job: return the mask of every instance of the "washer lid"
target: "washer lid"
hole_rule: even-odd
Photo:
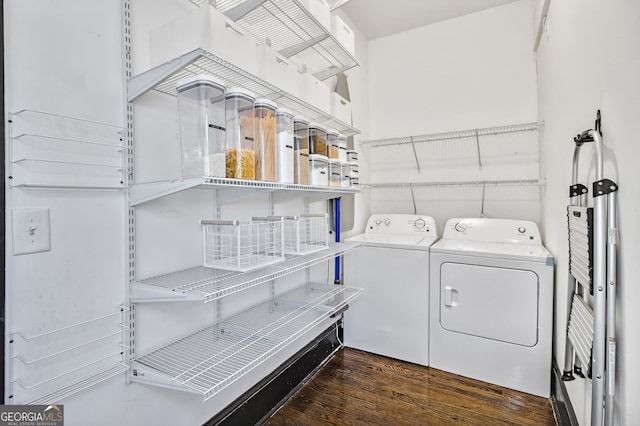
[[[346,239],[345,241],[359,242],[367,246],[373,246],[405,249],[418,250],[428,250],[431,245],[437,240],[437,237],[410,236],[408,235],[393,235],[387,234],[383,235],[377,234],[369,234],[365,233]]]
[[[537,262],[541,262],[553,265],[553,257],[549,251],[542,245],[531,245],[489,242],[458,240],[446,239],[442,239],[431,247],[431,252],[438,253],[487,257],[505,259]]]

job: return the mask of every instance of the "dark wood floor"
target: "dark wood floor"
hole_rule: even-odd
[[[351,349],[343,349],[326,365],[279,410],[268,420],[267,425],[382,425],[386,426],[407,425],[530,425],[535,426],[556,425],[551,404],[549,400],[452,374]]]

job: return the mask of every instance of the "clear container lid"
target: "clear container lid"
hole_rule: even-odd
[[[294,123],[302,123],[307,125],[309,124],[309,120],[307,118],[300,116],[295,116],[294,119]]]
[[[326,156],[318,154],[309,154],[309,160],[312,161],[319,163],[326,164],[328,164],[328,160]]]
[[[353,155],[357,156],[358,154],[359,153],[355,150],[347,150],[347,154],[352,155]]]
[[[339,133],[338,135],[338,139],[341,143],[342,142],[346,143],[347,138],[346,135]]]
[[[309,129],[316,129],[326,133],[326,127],[325,127],[318,123],[312,122],[310,123],[309,124]]]
[[[339,167],[340,167],[342,162],[341,161],[337,159],[331,158],[332,159],[328,159],[328,163],[330,166]]]
[[[291,118],[295,117],[294,116],[294,114],[291,110],[284,108],[278,108],[277,112],[276,110],[276,115],[285,115],[290,117]],[[296,121],[295,118],[294,121]]]
[[[326,132],[327,136],[331,135],[332,136],[337,138],[339,137],[339,133],[336,130],[332,129],[327,129]]]
[[[213,88],[217,90],[225,90],[226,88],[223,81],[209,75],[200,74],[198,75],[194,75],[180,79],[176,84],[176,89],[179,93],[191,89],[195,87],[209,87]]]
[[[265,107],[274,111],[278,108],[276,103],[273,101],[269,99],[265,98],[259,98],[255,100],[254,105],[255,108],[263,108]]]
[[[244,98],[253,102],[255,102],[255,94],[248,90],[240,87],[228,88],[225,95],[227,99],[234,98]]]
[[[210,97],[219,96],[225,91],[226,87],[223,81],[207,75],[196,75],[181,79],[177,82],[176,87],[178,94],[194,100],[202,100],[210,98]],[[200,89],[192,93],[188,92],[196,88]]]

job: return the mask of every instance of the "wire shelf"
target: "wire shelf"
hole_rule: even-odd
[[[540,122],[527,123],[504,126],[463,130],[457,131],[411,136],[364,141],[360,142],[361,146],[374,148],[377,147],[394,146],[406,144],[416,144],[430,142],[443,141],[488,136],[492,136],[504,134],[534,131],[538,131],[542,127],[544,123]]]
[[[301,255],[316,252],[328,248],[328,213],[317,215],[309,215],[307,214],[285,218],[284,227],[284,252],[287,254]]]
[[[9,160],[8,165],[10,186],[15,187],[65,188],[76,189],[122,189],[124,185],[124,163],[123,128],[114,125],[41,111],[23,109],[9,115],[9,141],[8,146]]]
[[[307,9],[296,0],[271,0],[254,2],[254,8],[250,11],[236,12],[251,2],[247,0],[217,0],[213,3],[217,9],[228,16],[249,32],[260,43],[265,43],[268,39],[272,48],[287,57],[296,57],[299,53],[303,55],[299,59],[307,64],[316,78],[324,80],[358,65],[357,59],[339,43],[329,30],[322,25]],[[199,5],[211,3],[206,0],[190,0]]]
[[[10,398],[11,404],[52,403],[103,381],[128,369],[123,360],[123,352],[128,349],[123,343],[124,334],[128,328],[124,324],[124,312],[128,310],[122,306],[118,312],[49,331],[29,333],[19,331],[11,333]]]
[[[132,380],[155,385],[201,394],[207,400],[273,356],[326,319],[341,313],[348,303],[360,294],[363,290],[339,285],[308,284],[233,316],[138,358],[132,365]]]
[[[284,262],[256,271],[245,273],[217,270],[209,268],[198,267],[150,278],[132,283],[131,288],[131,303],[178,301],[194,301],[211,302],[287,275],[333,259],[358,247],[359,243],[343,242],[332,244],[325,250],[301,256],[289,256]]]
[[[271,84],[203,49],[197,49],[192,51],[132,78],[128,82],[128,101],[131,102],[151,89],[176,97],[176,83],[183,78],[191,76],[204,74],[211,75],[223,80],[227,86],[240,86],[252,91],[256,96],[269,98],[277,102],[279,106],[285,107],[309,118],[313,121],[322,123],[334,129],[347,136],[358,134],[359,130],[312,105]]]
[[[284,226],[283,217],[253,220],[247,223],[241,223],[237,221],[201,221],[203,232],[203,266],[210,268],[246,272],[265,267],[285,260],[283,248],[284,238]]]
[[[194,189],[218,190],[218,204],[221,205],[262,194],[273,193],[275,203],[284,202],[306,197],[318,201],[360,192],[360,188],[342,188],[259,181],[211,177],[205,177],[179,180],[152,182],[133,185],[131,189],[130,205],[134,206],[185,190]]]

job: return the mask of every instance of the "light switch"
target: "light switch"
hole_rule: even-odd
[[[16,255],[41,252],[50,251],[51,247],[50,236],[50,222],[49,209],[17,209],[12,211],[13,237],[13,254]]]

